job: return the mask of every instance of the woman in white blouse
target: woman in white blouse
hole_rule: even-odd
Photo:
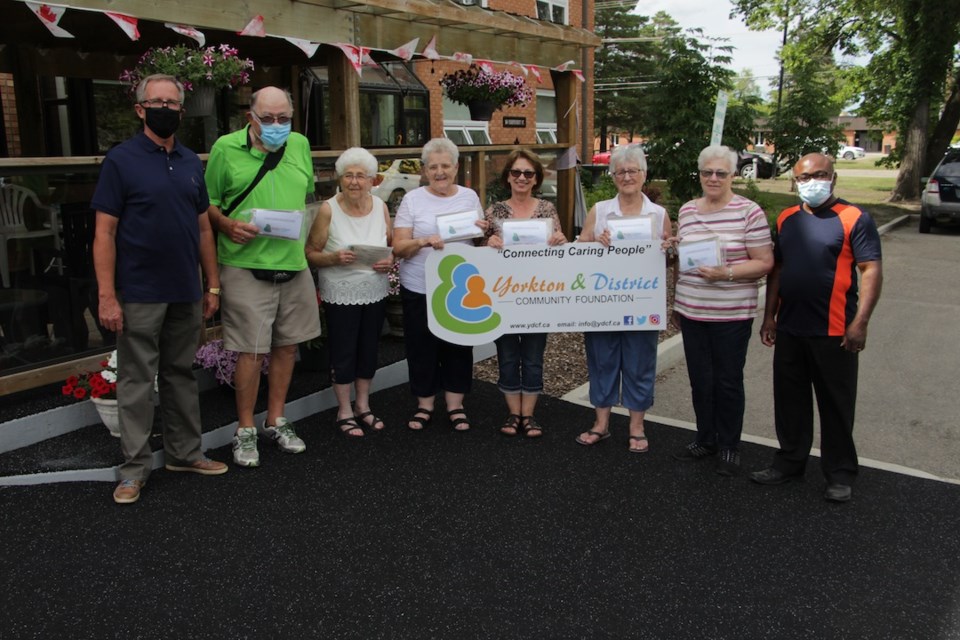
[[[376,158],[367,150],[357,147],[346,150],[336,161],[335,167],[339,180],[340,192],[320,206],[306,245],[308,264],[319,269],[319,291],[327,321],[329,353],[333,388],[339,405],[336,425],[346,436],[363,437],[364,427],[380,430],[386,425],[370,409],[369,396],[372,379],[376,371],[379,339],[384,321],[389,272],[394,259],[386,249],[392,245],[391,222],[386,204],[371,192],[378,165]],[[370,264],[358,259],[357,245],[381,248],[386,255]],[[351,387],[355,387],[355,406],[350,405]]]

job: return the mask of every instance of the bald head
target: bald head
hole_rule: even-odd
[[[811,153],[801,157],[794,168],[794,175],[795,177],[804,173],[811,174],[821,171],[829,172],[832,175],[834,171],[834,162],[831,157],[821,153]]]
[[[280,111],[285,111],[292,114],[293,108],[292,96],[286,91],[277,87],[269,86],[261,89],[253,93],[251,97],[251,110],[257,113]]]

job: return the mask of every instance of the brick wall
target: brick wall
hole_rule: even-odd
[[[0,73],[0,100],[2,104],[4,127],[6,134],[6,141],[10,157],[19,157],[22,153],[18,122],[16,112],[16,105],[13,76],[8,73]]]

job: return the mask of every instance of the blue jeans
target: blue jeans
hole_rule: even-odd
[[[709,446],[717,446],[722,449],[737,449],[741,438],[745,403],[743,372],[752,328],[753,320],[710,322],[691,320],[681,315],[683,343],[698,431],[697,442]]]
[[[628,332],[585,332],[584,336],[590,384],[590,401],[594,407],[605,408],[620,404],[632,411],[645,411],[653,405],[659,331],[632,331]],[[622,377],[622,404],[620,402]]]
[[[543,358],[547,340],[547,333],[534,333],[532,334],[506,334],[495,340],[497,349],[499,369],[498,387],[504,394],[516,394],[520,393],[534,395],[543,391]]]

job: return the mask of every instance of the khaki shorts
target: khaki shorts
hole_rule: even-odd
[[[249,269],[220,265],[221,289],[221,316],[225,349],[245,353],[268,353],[271,348],[298,344],[319,336],[321,332],[316,289],[309,269],[302,270],[291,281],[280,284],[255,279]]]

